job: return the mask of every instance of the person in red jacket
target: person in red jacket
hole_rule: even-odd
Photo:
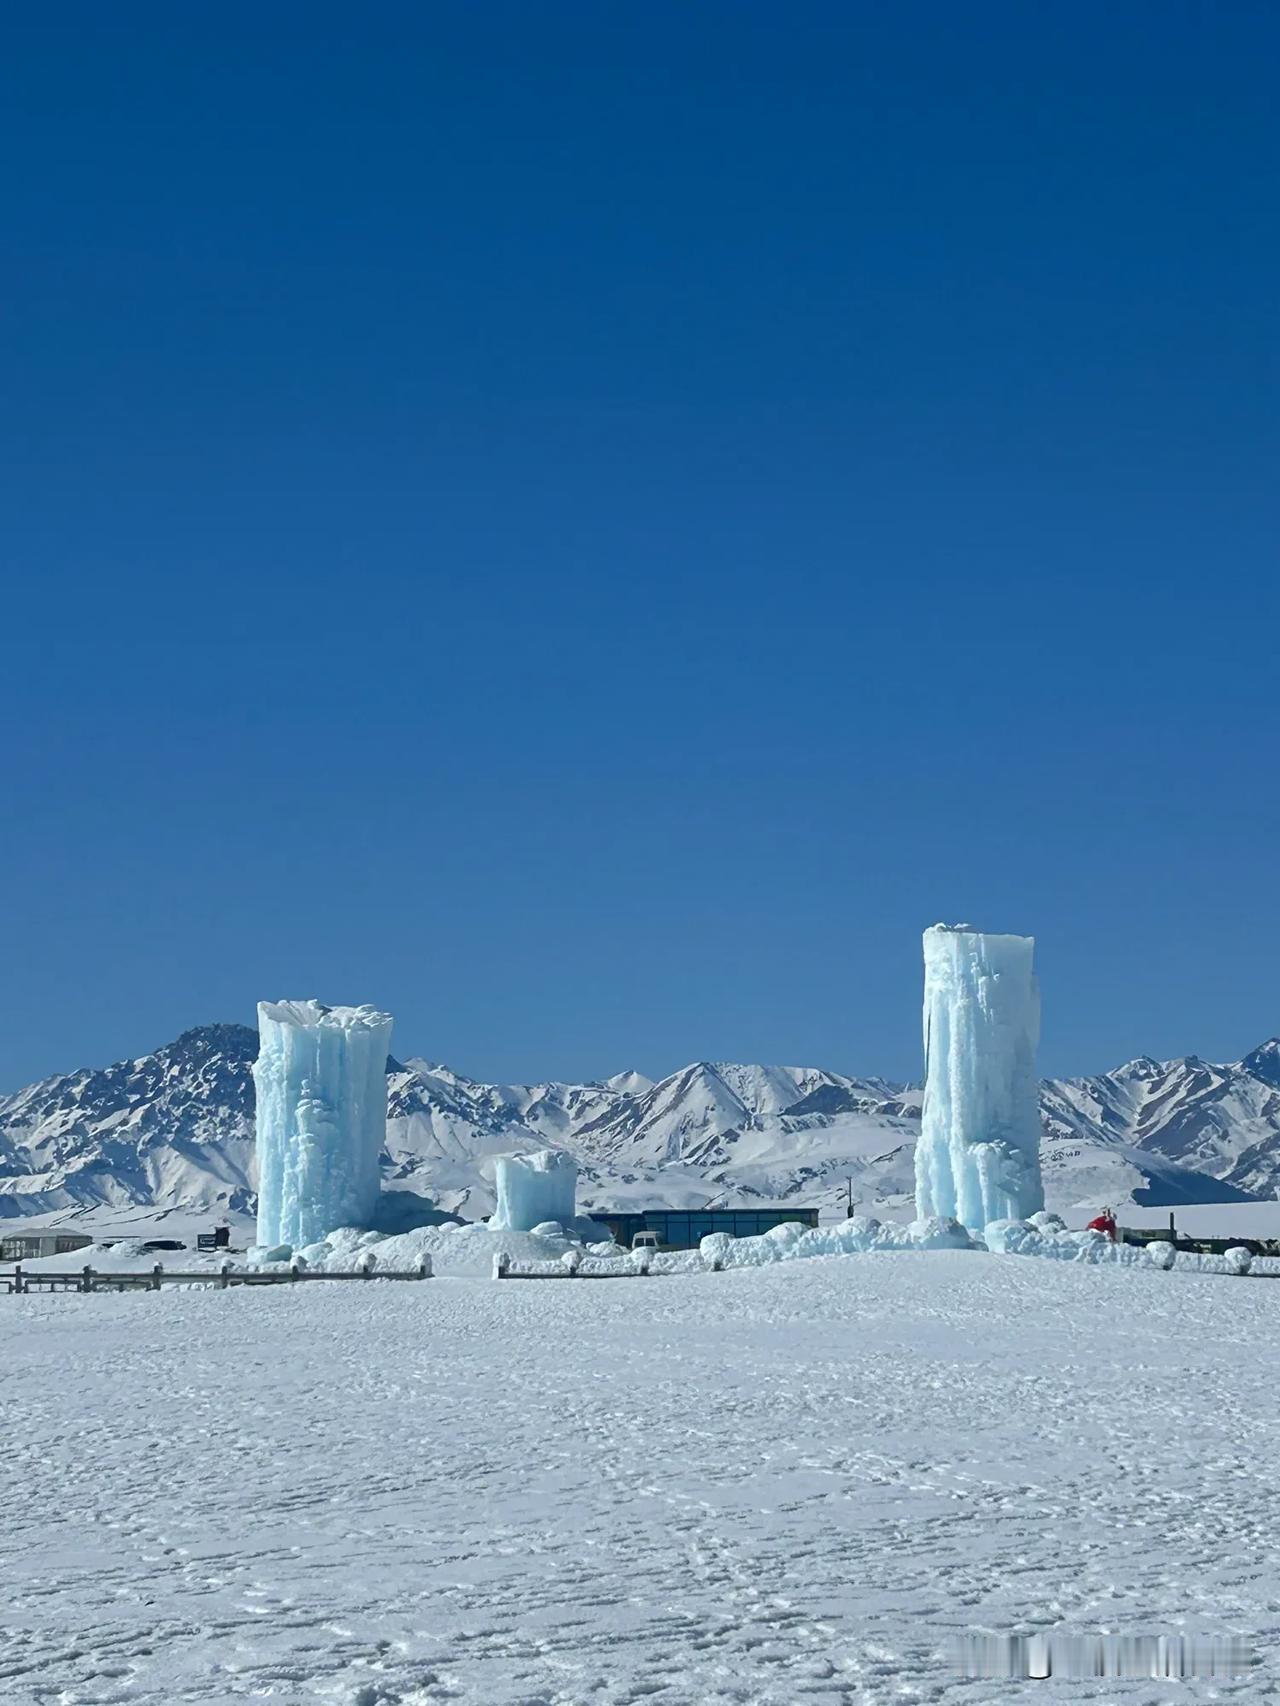
[[[1114,1215],[1110,1207],[1104,1207],[1101,1213],[1087,1224],[1087,1230],[1096,1230],[1105,1233],[1112,1243],[1116,1241],[1117,1225]]]

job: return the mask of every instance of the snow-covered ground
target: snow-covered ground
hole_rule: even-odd
[[[1021,1696],[1009,1683],[959,1680],[943,1656],[954,1631],[1058,1628],[1243,1634],[1265,1662],[1239,1683],[1038,1683],[1036,1700],[1271,1699],[1279,1642],[1280,1412],[1274,1401],[1280,1291],[1272,1282],[942,1252],[817,1259],[759,1270],[591,1283],[426,1282],[99,1296],[0,1296],[7,1425],[0,1474],[6,1517],[6,1590],[0,1617],[0,1694],[15,1706],[221,1706],[238,1700],[377,1706],[610,1706],[1003,1701]]]

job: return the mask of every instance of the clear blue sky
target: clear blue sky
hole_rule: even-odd
[[[396,1046],[489,1078],[665,1071],[694,1057],[770,1060],[907,1076],[919,1073],[919,930],[939,918],[1038,936],[1048,1072],[1099,1070],[1137,1052],[1233,1057],[1280,1028],[1277,541],[1280,12],[1271,4],[563,4],[267,5],[11,6],[0,56],[4,652],[0,1086],[148,1050],[194,1022],[251,1018],[260,996],[377,1002],[397,1015]]]

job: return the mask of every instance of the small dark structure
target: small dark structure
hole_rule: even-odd
[[[607,1227],[615,1241],[626,1249],[630,1249],[636,1234],[643,1231],[656,1233],[660,1247],[667,1249],[695,1249],[703,1238],[713,1233],[727,1233],[735,1237],[757,1236],[780,1224],[798,1223],[806,1227],[817,1227],[819,1211],[815,1208],[717,1209],[684,1210],[656,1208],[640,1211],[588,1210],[590,1219]]]
[[[91,1245],[94,1241],[91,1235],[53,1230],[41,1230],[28,1233],[22,1232],[7,1234],[0,1240],[0,1263],[18,1262],[71,1253]]]
[[[1118,1227],[1116,1237],[1117,1243],[1141,1246],[1162,1241],[1172,1243],[1177,1251],[1186,1253],[1220,1255],[1233,1248],[1244,1248],[1257,1257],[1280,1257],[1280,1240],[1270,1238],[1185,1235],[1176,1230],[1174,1213],[1170,1212],[1168,1227],[1145,1228]]]

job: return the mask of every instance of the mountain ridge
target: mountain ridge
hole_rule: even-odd
[[[580,1201],[584,1207],[786,1201],[833,1209],[843,1202],[852,1177],[855,1200],[884,1214],[909,1214],[921,1094],[919,1087],[821,1069],[696,1060],[655,1081],[633,1070],[585,1083],[487,1084],[437,1062],[389,1057],[385,1186],[430,1195],[443,1208],[476,1218],[491,1209],[494,1156],[548,1145],[570,1149],[580,1167]],[[258,1034],[249,1026],[221,1023],[191,1028],[147,1056],[51,1076],[0,1099],[0,1218],[89,1214],[114,1208],[250,1213],[254,1203],[252,1065]],[[1065,1208],[1103,1200],[1160,1205],[1275,1197],[1280,1186],[1280,1039],[1271,1038],[1225,1066],[1192,1056],[1163,1062],[1141,1055],[1105,1074],[1041,1082],[1042,1156],[1050,1206]]]

